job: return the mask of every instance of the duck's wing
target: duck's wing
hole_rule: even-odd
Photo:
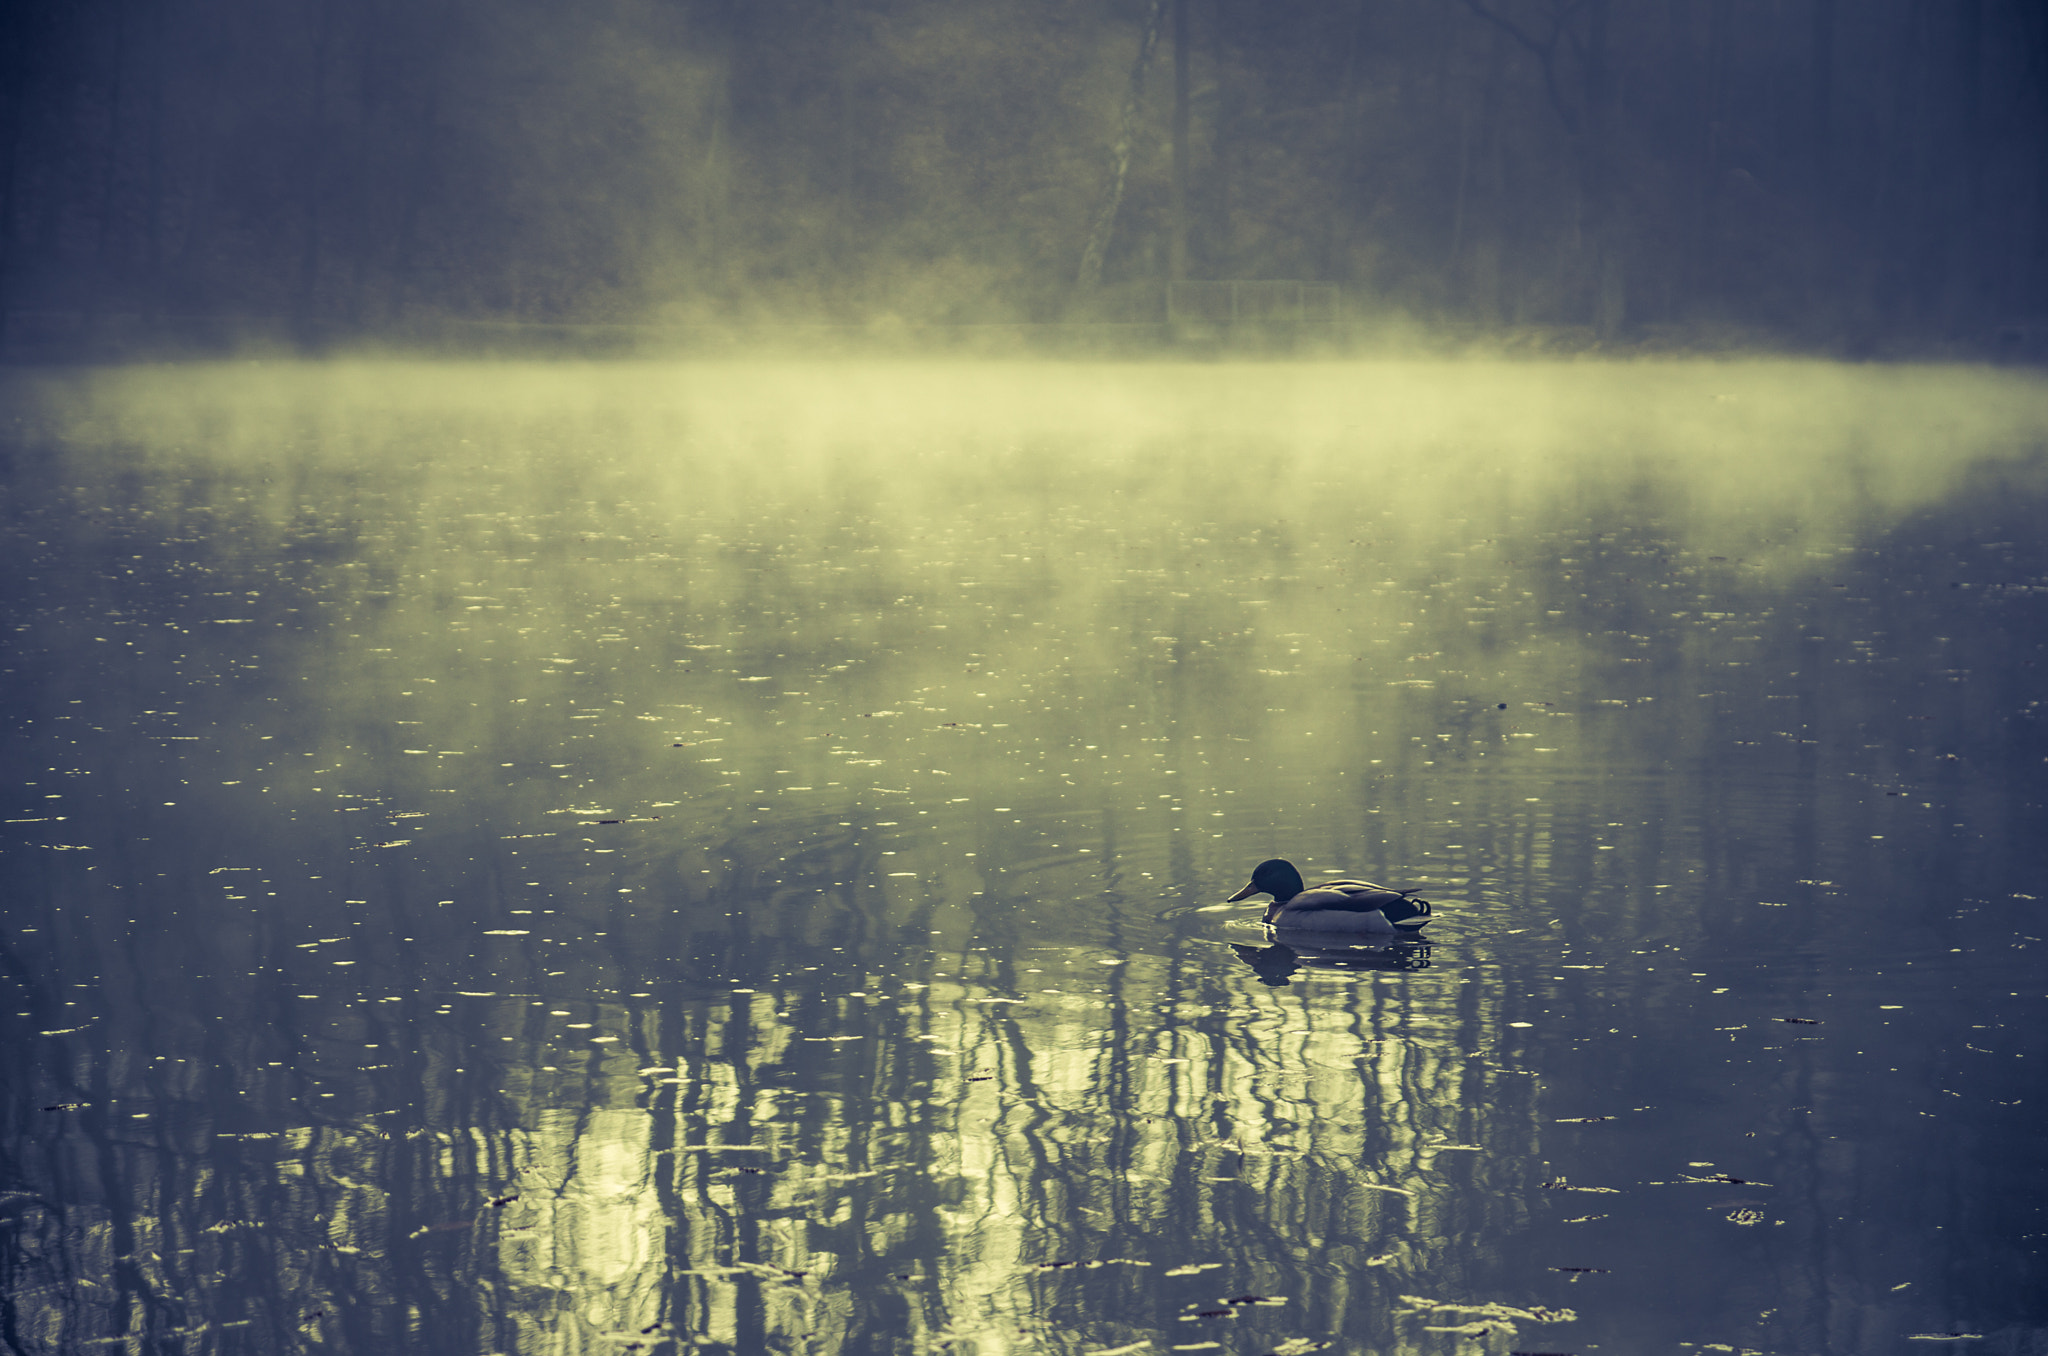
[[[1353,879],[1340,879],[1326,882],[1312,888],[1319,889],[1341,890],[1347,892],[1369,892],[1388,895],[1398,898],[1406,898],[1416,893],[1416,889],[1398,890],[1371,882]]]
[[[1402,902],[1404,898],[1400,894],[1361,882],[1330,882],[1303,891],[1284,903],[1284,909],[1289,915],[1320,912],[1337,913],[1379,912],[1386,906]]]
[[[1416,890],[1396,890],[1369,882],[1349,879],[1327,882],[1305,893],[1319,897],[1325,893],[1342,897],[1345,902],[1334,902],[1326,906],[1319,901],[1314,907],[1333,907],[1352,911],[1377,910],[1384,913],[1390,923],[1421,927],[1432,913],[1429,902],[1410,898]]]

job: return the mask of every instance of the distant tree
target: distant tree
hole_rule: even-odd
[[[1617,336],[1626,317],[1627,245],[1623,200],[1614,173],[1612,144],[1614,104],[1609,0],[1544,0],[1533,20],[1514,18],[1484,0],[1466,0],[1467,7],[1477,16],[1501,30],[1537,59],[1550,107],[1574,143],[1574,159],[1585,241],[1589,242],[1593,285],[1590,316],[1598,336],[1605,341]]]
[[[1186,275],[1340,279],[1358,304],[1483,324],[1588,326],[1600,336],[1746,332],[1855,351],[1971,340],[2001,320],[2048,311],[2048,5],[2030,0],[1354,0],[408,0],[81,0],[0,7],[0,324],[27,311],[145,312],[197,331],[235,322],[369,333],[426,320],[1011,320],[1106,312],[1108,294]],[[1175,97],[1146,102],[1146,78],[1171,16]]]
[[[1138,48],[1131,65],[1126,91],[1116,125],[1115,139],[1111,145],[1108,181],[1083,248],[1075,285],[1076,304],[1086,307],[1101,282],[1103,269],[1122,202],[1143,103],[1146,70],[1161,31],[1169,0],[1152,0],[1140,31]]]

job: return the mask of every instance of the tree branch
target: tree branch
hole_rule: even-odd
[[[1487,9],[1480,0],[1466,0],[1466,4],[1476,16],[1497,26],[1537,57],[1551,104],[1569,134],[1576,137],[1580,131],[1580,120],[1564,99],[1556,77],[1556,46],[1566,27],[1566,16],[1575,5],[1568,4],[1563,11],[1554,11],[1552,28],[1547,40],[1539,42],[1506,16]]]
[[[1511,20],[1504,16],[1487,10],[1479,0],[1465,0],[1468,6],[1476,16],[1496,25],[1537,56],[1547,61],[1555,41],[1555,33],[1548,44],[1538,43]]]

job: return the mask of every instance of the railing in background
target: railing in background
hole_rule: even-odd
[[[1169,282],[1167,289],[1167,321],[1170,326],[1184,325],[1230,327],[1247,324],[1258,325],[1333,324],[1339,320],[1340,286],[1334,283],[1291,280],[1206,280]]]

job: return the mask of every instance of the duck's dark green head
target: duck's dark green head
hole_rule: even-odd
[[[1253,872],[1250,883],[1226,902],[1238,902],[1260,893],[1270,894],[1276,901],[1284,901],[1302,893],[1305,887],[1303,879],[1297,869],[1285,859],[1270,859],[1259,864]]]

